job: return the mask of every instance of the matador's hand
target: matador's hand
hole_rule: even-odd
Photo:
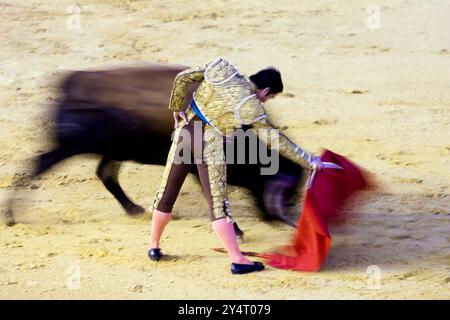
[[[188,120],[186,115],[184,111],[178,111],[180,112],[175,111],[173,112],[174,122],[175,120],[174,128],[177,128],[179,126],[179,122],[183,119],[187,125],[188,121]]]
[[[311,162],[309,163],[313,170],[317,170],[316,169],[319,171],[323,169],[325,165],[324,164],[320,159],[320,158],[316,156],[312,156]]]

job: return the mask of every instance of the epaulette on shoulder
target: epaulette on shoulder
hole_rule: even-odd
[[[222,57],[218,57],[218,58],[211,62],[207,67],[204,73],[204,77],[205,81],[211,84],[218,85],[223,84],[229,81],[238,74],[237,69],[230,63]]]

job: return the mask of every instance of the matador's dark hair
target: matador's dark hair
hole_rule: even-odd
[[[257,73],[250,76],[249,79],[255,84],[258,89],[262,89],[270,87],[269,94],[274,94],[283,92],[283,84],[280,73],[276,68],[271,67],[260,71]]]

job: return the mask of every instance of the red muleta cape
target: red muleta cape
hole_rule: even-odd
[[[288,269],[300,271],[319,271],[329,253],[331,242],[331,238],[327,226],[328,221],[339,213],[348,198],[355,192],[363,189],[367,187],[368,183],[361,169],[344,157],[327,150],[326,149],[321,157],[321,161],[332,162],[344,168],[344,170],[336,169],[324,169],[316,173],[310,188],[307,191],[302,213],[299,220],[295,237],[292,245],[283,247],[283,253],[271,253],[262,255],[266,258],[268,264],[277,268]]]

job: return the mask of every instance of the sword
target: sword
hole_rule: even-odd
[[[324,166],[323,165],[323,169],[336,169],[343,170],[344,168],[332,162],[322,162]],[[308,180],[307,184],[307,188],[310,189],[315,178],[317,171],[317,169],[314,169],[311,174]]]

